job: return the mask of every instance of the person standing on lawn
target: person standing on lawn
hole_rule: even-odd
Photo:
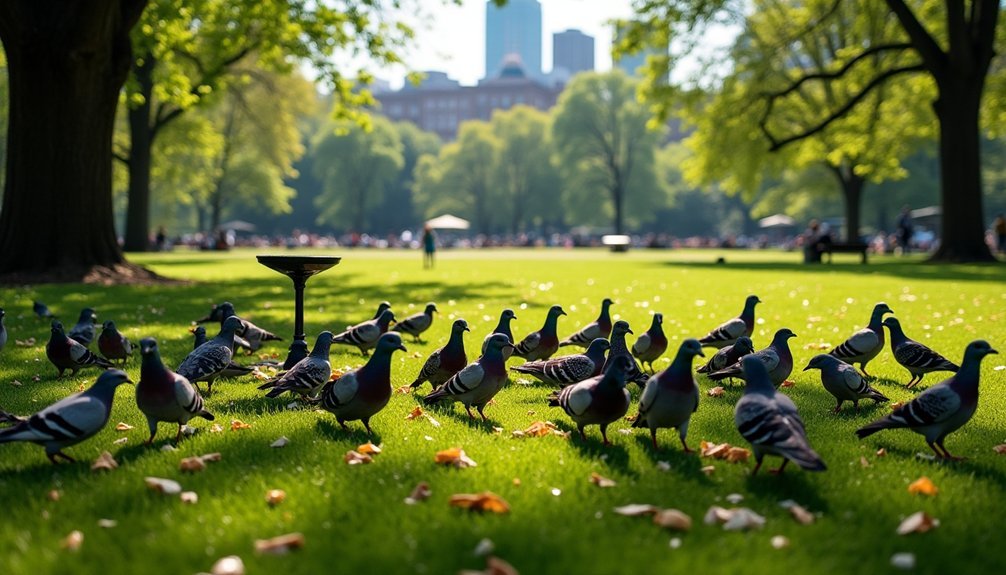
[[[429,225],[425,225],[423,232],[422,241],[424,253],[424,269],[429,269],[434,267],[434,257],[436,249],[436,237],[432,229]]]

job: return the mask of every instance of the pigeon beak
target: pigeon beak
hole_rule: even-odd
[[[146,355],[150,353],[152,350],[152,348],[150,347],[142,347],[141,349],[141,353],[142,355]]]
[[[407,352],[407,348],[403,345],[405,344],[400,344],[397,349],[398,349],[404,352]]]
[[[463,329],[463,331],[467,331],[469,332],[471,331],[469,327],[465,326]]]
[[[807,371],[811,369],[812,369],[810,365],[809,364],[801,371]]]
[[[631,334],[635,334],[634,333],[630,328],[629,330],[628,328],[627,333]]]
[[[701,349],[700,349],[697,354],[698,356],[702,357],[706,357],[704,353],[703,353]]]
[[[1000,353],[996,350],[992,348],[990,348],[988,352],[988,354],[998,354]]]

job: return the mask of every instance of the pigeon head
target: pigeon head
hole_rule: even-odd
[[[470,331],[467,321],[463,319],[458,319],[453,322],[452,327],[452,333],[456,333],[466,331]]]
[[[140,347],[141,355],[146,356],[153,354],[158,352],[157,342],[155,338],[147,337],[140,340]]]
[[[965,361],[970,358],[979,360],[990,354],[998,354],[998,351],[991,347],[991,346],[986,340],[975,340],[966,347],[964,356]]]
[[[424,313],[428,315],[432,315],[432,313],[437,312],[439,311],[434,303],[431,302],[427,304],[425,308]]]
[[[746,299],[745,303],[745,307],[753,309],[758,303],[762,303],[758,296],[754,295],[749,295]]]
[[[192,332],[197,338],[201,337],[205,337],[206,333],[206,328],[200,325],[201,326],[196,326],[192,331]]]
[[[94,309],[89,307],[85,307],[80,313],[78,321],[80,323],[90,322],[92,323],[96,322],[97,317]]]
[[[241,319],[235,315],[231,315],[225,319],[221,327],[221,334],[233,334],[239,332],[243,326]]]
[[[887,327],[893,331],[900,331],[901,329],[900,321],[894,317],[888,317],[883,320],[882,325]]]
[[[802,371],[807,371],[813,369],[820,369],[822,370],[833,363],[839,361],[839,360],[827,354],[819,354],[810,359],[808,365]]]
[[[103,324],[103,329],[108,331],[112,331],[116,330],[116,326],[112,320],[106,320]]]
[[[319,350],[327,350],[331,346],[334,336],[332,332],[328,331],[323,331],[318,336],[316,340],[314,349]],[[301,342],[306,350],[306,342],[299,340],[295,340],[295,342]],[[291,344],[291,349],[294,347]]]
[[[653,324],[656,325],[662,325],[663,321],[663,314],[658,312],[654,314],[653,319]]]
[[[3,308],[0,308],[0,319],[3,319],[5,316],[5,312]]]
[[[601,303],[602,307],[603,308],[607,308],[611,306],[615,302],[609,298],[604,298]]]
[[[116,369],[110,369],[105,371],[99,376],[94,385],[95,388],[113,390],[119,386],[126,383],[132,384],[133,382],[124,371]]]
[[[746,390],[757,391],[763,391],[770,390],[774,393],[774,387],[769,377],[768,371],[761,359],[753,355],[748,355],[741,359],[741,365],[746,383]]]
[[[627,333],[632,334],[633,333],[627,321],[619,320],[614,323],[612,330],[612,335],[623,335]]]
[[[738,338],[733,347],[735,351],[745,355],[754,351],[753,341],[749,337],[742,336]]]
[[[693,338],[690,338],[683,341],[679,349],[679,353],[692,357],[697,355],[699,356],[706,357],[702,351],[702,347],[699,341]]]
[[[382,311],[378,319],[378,323],[387,325],[395,322],[395,316],[392,310],[388,309]]]
[[[397,333],[393,332],[389,332],[381,336],[377,343],[376,348],[377,352],[381,352],[389,354],[396,350],[407,351],[407,349],[402,342],[401,336]],[[331,337],[330,332],[329,335]]]
[[[874,315],[881,315],[889,313],[894,313],[892,309],[884,302],[878,302],[875,306],[873,312]]]
[[[65,335],[63,324],[57,320],[53,320],[51,323],[51,329],[52,333],[56,334]]]
[[[554,305],[549,308],[548,315],[551,318],[556,318],[562,315],[567,315],[560,305]]]
[[[775,333],[773,340],[774,343],[783,343],[792,338],[797,337],[796,334],[787,328],[782,328]]]
[[[390,302],[386,301],[381,301],[378,306],[377,315],[379,315],[384,311],[391,308],[391,306]]]
[[[606,351],[610,349],[610,343],[607,339],[603,338],[597,338],[592,340],[587,349],[586,354]]]
[[[486,343],[486,347],[487,351],[490,350],[502,351],[504,349],[513,349],[514,347],[511,343],[509,337],[504,334],[493,334]]]
[[[507,308],[502,311],[501,316],[501,320],[513,320],[517,317],[512,309]]]

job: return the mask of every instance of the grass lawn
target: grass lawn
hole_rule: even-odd
[[[746,294],[761,296],[754,345],[764,347],[778,327],[794,330],[795,386],[787,390],[800,409],[811,441],[830,469],[815,475],[790,466],[784,476],[749,475],[754,462],[735,464],[682,454],[674,431],[660,431],[661,451],[651,450],[648,433],[618,422],[609,429],[614,446],[604,448],[596,427],[589,428],[586,444],[576,437],[511,438],[511,432],[543,419],[576,430],[562,411],[545,405],[548,388],[515,377],[486,410],[492,424],[468,421],[462,406],[427,410],[440,424],[406,418],[419,396],[396,393],[385,410],[370,421],[384,450],[371,465],[348,466],[342,455],[368,440],[359,421],[345,434],[329,413],[285,408],[290,399],[266,400],[253,379],[218,382],[207,404],[225,431],[211,434],[209,421],[193,420],[199,432],[170,453],[160,450],[175,434],[165,423],[153,448],[146,448],[146,421],[135,405],[132,386],[120,387],[109,426],[99,435],[66,451],[81,463],[51,466],[40,447],[27,444],[0,445],[0,564],[4,573],[198,573],[224,555],[241,555],[251,573],[449,573],[486,566],[472,551],[483,537],[493,540],[497,554],[523,573],[626,573],[630,571],[716,573],[889,573],[894,552],[915,553],[915,573],[1000,573],[1006,490],[1006,457],[992,450],[1006,441],[1006,376],[1004,355],[986,358],[977,415],[946,443],[965,462],[944,464],[917,457],[930,452],[921,436],[905,430],[886,431],[860,442],[853,430],[890,410],[885,404],[832,415],[833,398],[822,388],[817,371],[799,371],[823,344],[836,344],[866,323],[874,303],[886,300],[910,335],[959,362],[966,343],[982,337],[1006,354],[1006,271],[1003,266],[934,267],[881,258],[861,267],[856,256],[838,257],[834,265],[803,266],[796,254],[715,252],[498,251],[441,253],[435,271],[423,271],[419,253],[338,250],[343,264],[309,281],[305,310],[309,342],[318,332],[369,319],[380,300],[388,299],[400,319],[434,300],[441,311],[423,345],[405,339],[409,352],[396,354],[392,370],[394,387],[410,383],[429,352],[446,342],[451,318],[464,317],[472,326],[466,342],[471,359],[505,306],[515,309],[517,337],[539,328],[549,305],[560,302],[570,315],[559,320],[560,337],[595,319],[601,298],[613,297],[615,317],[629,321],[637,336],[648,328],[651,312],[663,312],[672,355],[683,338],[697,336],[740,312]],[[190,321],[207,313],[212,303],[229,299],[241,315],[287,338],[293,329],[293,291],[288,279],[257,264],[253,252],[152,254],[132,258],[167,276],[194,280],[188,285],[157,287],[46,286],[0,290],[11,340],[0,354],[0,408],[26,415],[94,381],[95,369],[61,381],[43,353],[49,325],[31,315],[32,299],[43,300],[70,326],[84,305],[96,307],[100,321],[112,319],[134,343],[144,336],[157,336],[166,364],[176,366],[191,348]],[[710,381],[700,375],[701,401],[690,427],[689,444],[697,448],[701,440],[747,446],[733,426],[732,412],[740,387],[709,398]],[[730,532],[701,522],[707,509],[734,493],[768,521],[762,531]],[[669,532],[644,517],[620,517],[612,509],[633,502],[683,510],[695,523],[688,533]],[[447,506],[450,494],[489,490],[501,495],[512,507],[508,515],[478,515]],[[910,377],[886,349],[870,366],[881,391],[898,402],[914,396],[901,385]],[[304,533],[306,547],[285,556],[254,555],[253,541],[290,532]],[[144,476],[171,477],[200,496],[195,506],[146,489]],[[900,520],[921,509],[941,520],[938,528],[925,534],[895,535]],[[479,466],[460,470],[434,465],[434,452],[455,446],[463,447]],[[181,457],[220,451],[223,459],[195,475],[178,471]],[[819,516],[813,525],[797,524],[778,502],[791,498]],[[332,364],[335,369],[362,363],[354,349],[333,345]],[[907,485],[926,475],[940,488],[936,497],[909,494]],[[121,465],[108,473],[91,473],[90,462],[107,449]],[[402,502],[420,480],[430,483],[433,497],[412,507]],[[75,529],[85,534],[79,553],[62,550],[59,542]],[[264,494],[274,488],[286,490],[287,500],[272,509]],[[588,481],[593,471],[618,483],[604,490]],[[777,551],[769,543],[776,534],[789,538],[790,546]],[[249,423],[249,429],[230,431],[232,418]],[[269,447],[280,435],[291,440],[282,450]],[[137,380],[140,362],[134,358],[126,370]],[[117,421],[135,426],[130,432],[116,432]],[[116,520],[113,528],[98,527],[99,518]],[[949,374],[930,374],[924,388]],[[14,345],[33,336],[35,346]]]

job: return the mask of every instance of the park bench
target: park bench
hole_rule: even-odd
[[[832,263],[832,253],[859,253],[861,257],[861,263],[864,264],[868,263],[868,257],[867,255],[868,245],[861,242],[855,242],[851,243],[828,243],[822,246],[821,251],[822,255],[827,254],[827,259],[828,263]]]

